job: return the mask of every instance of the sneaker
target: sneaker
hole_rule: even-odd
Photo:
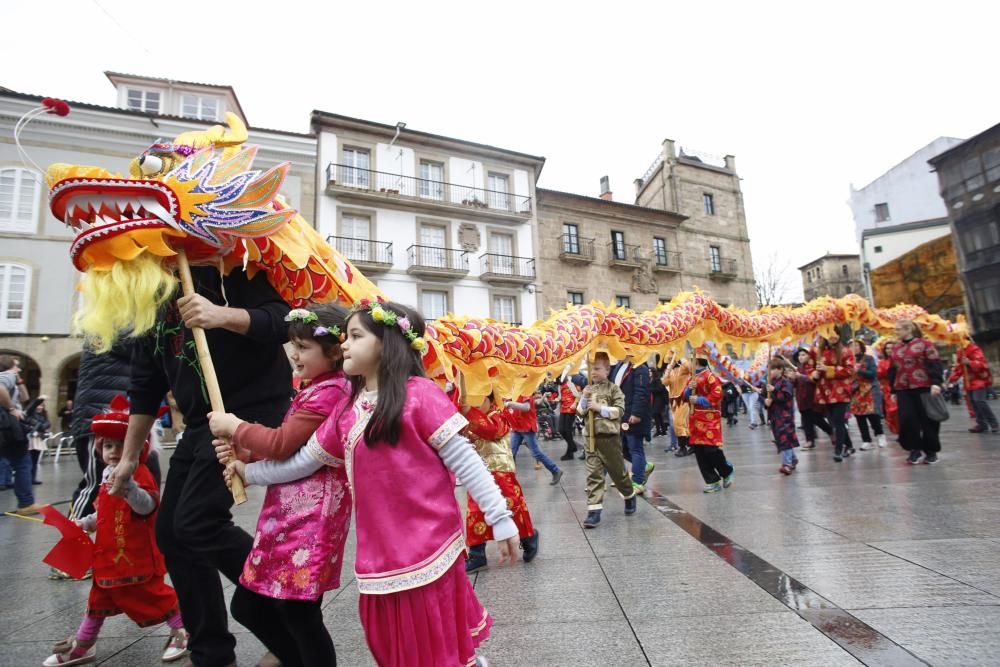
[[[537,554],[538,549],[539,533],[537,528],[530,537],[521,540],[521,547],[523,551],[522,557],[525,563],[531,562]]]
[[[643,495],[646,489],[646,485],[635,483],[633,480],[632,484],[633,492],[638,495]]]
[[[575,456],[573,452],[567,452],[567,453],[561,456],[559,460],[564,461],[574,460]]]
[[[782,464],[779,468],[779,473],[786,475],[791,475],[793,469],[788,465]]]
[[[877,446],[880,448],[885,448],[886,446],[886,439],[884,434],[882,435],[878,435],[877,438]]]
[[[938,456],[935,454],[926,454],[922,461],[923,464],[934,464],[938,462]]]
[[[867,451],[872,449],[873,448],[873,444],[869,442],[864,442],[860,447],[861,452],[862,451]]]
[[[583,523],[584,528],[591,529],[596,527],[600,523],[601,519],[601,510],[592,510],[588,511],[588,514]]]
[[[625,507],[624,511],[625,515],[631,515],[636,513],[637,509],[637,496],[633,494],[632,498],[625,498]]]
[[[552,474],[552,479],[550,485],[554,486],[559,484],[563,476],[563,470],[558,470]]]
[[[723,478],[722,483],[724,488],[730,488],[734,482],[735,474],[735,469],[733,466],[732,472],[728,475]]]
[[[843,454],[844,458],[847,458],[854,454],[856,454],[856,450],[852,445],[845,450]]]
[[[921,457],[921,453],[915,450],[911,451],[907,459],[907,464],[914,465],[920,462]]]
[[[719,482],[710,484],[706,484],[703,489],[703,493],[717,493],[722,491],[723,485]]]
[[[810,450],[815,448],[815,442],[807,442],[806,444],[801,447],[801,449],[806,450]]]
[[[488,562],[486,554],[485,544],[481,544],[469,548],[465,569],[467,574],[471,574],[488,568]]]
[[[833,460],[838,463],[843,461],[843,456],[838,453],[834,453]]]
[[[655,468],[655,464],[651,462],[647,462],[647,463],[644,469],[644,472],[647,483],[649,479]]]
[[[983,433],[987,431],[987,427],[984,425],[978,425],[968,429],[968,432],[973,433]]]
[[[60,667],[72,665],[77,665],[88,664],[96,662],[96,644],[92,644],[88,647],[79,646],[76,640],[71,638],[55,645],[53,654],[48,657],[43,663],[43,667]],[[60,651],[56,649],[65,649]]]
[[[536,461],[534,467],[535,470],[539,470],[542,469],[543,466],[541,462],[540,461]]]
[[[188,633],[182,628],[171,631],[167,639],[162,657],[162,662],[173,662],[187,655]]]
[[[69,574],[55,568],[51,567],[49,571],[48,578],[50,580],[56,581],[65,580],[69,580],[74,579]]]
[[[33,515],[38,514],[42,506],[34,503],[24,507],[20,507],[15,510],[14,513],[20,516],[29,516]],[[72,663],[75,664],[83,664],[81,663]]]
[[[489,664],[486,658],[481,656],[477,656],[475,662],[475,667],[489,667]]]

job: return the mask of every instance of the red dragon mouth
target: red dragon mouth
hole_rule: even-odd
[[[168,186],[159,181],[104,178],[69,178],[59,182],[51,188],[50,205],[52,213],[78,232],[71,246],[70,253],[74,266],[83,272],[88,268],[82,260],[85,250],[92,245],[123,233],[146,229],[179,230],[175,220],[179,210],[178,198]]]

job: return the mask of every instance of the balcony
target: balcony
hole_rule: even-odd
[[[408,248],[408,263],[407,274],[434,277],[457,278],[467,275],[469,271],[468,255],[467,251],[431,246],[413,245]]]
[[[389,242],[382,242],[348,237],[328,236],[326,241],[362,271],[373,272],[382,272],[390,270],[393,264],[393,244]]]
[[[531,198],[503,192],[371,170],[334,163],[330,163],[327,168],[327,194],[372,204],[404,204],[408,207],[439,212],[445,210],[453,214],[457,211],[479,218],[525,220],[532,215]]]
[[[659,272],[679,272],[682,270],[681,259],[681,253],[673,251],[661,251],[659,252],[654,252],[653,257],[654,261],[653,270]]]
[[[734,280],[737,276],[737,265],[735,259],[717,258],[714,259],[710,258],[710,270],[709,275],[711,279],[726,281]]]
[[[593,238],[584,238],[573,235],[563,234],[561,237],[561,244],[559,258],[564,261],[579,263],[590,263],[594,261],[595,255]]]
[[[531,258],[519,257],[500,254],[488,253],[480,256],[480,279],[485,282],[512,285],[525,285],[531,283],[535,278],[535,260]]]
[[[622,243],[611,242],[608,244],[609,258],[609,266],[615,268],[632,269],[641,267],[643,263],[640,246]]]

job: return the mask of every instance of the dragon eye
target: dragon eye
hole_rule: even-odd
[[[161,158],[153,155],[145,155],[139,159],[139,168],[143,175],[149,176],[159,173],[163,166],[163,162]]]

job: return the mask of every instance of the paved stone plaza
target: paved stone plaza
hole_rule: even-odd
[[[551,487],[545,470],[535,471],[525,447],[519,455],[519,473],[542,544],[534,563],[492,568],[475,576],[475,588],[496,622],[483,651],[496,667],[564,665],[850,665],[996,665],[1000,644],[1000,436],[967,434],[965,413],[956,407],[943,432],[944,449],[939,465],[907,466],[899,446],[859,453],[840,464],[834,463],[828,444],[799,454],[800,468],[790,479],[777,474],[779,461],[766,429],[748,430],[745,418],[726,432],[728,456],[737,469],[735,486],[721,494],[704,496],[694,457],[679,459],[664,453],[662,437],[649,448],[657,467],[637,515],[625,518],[622,501],[611,491],[601,526],[586,532],[579,523],[586,514],[583,462],[569,462],[561,486]],[[39,666],[53,642],[69,636],[79,623],[90,583],[49,581],[40,559],[56,540],[55,530],[4,516],[0,520],[3,565],[0,569],[0,665]],[[130,667],[159,664],[166,626],[141,631],[121,616],[106,623],[98,648],[100,665]],[[342,666],[371,665],[357,618],[357,593],[347,556],[343,589],[327,597],[325,610]],[[65,502],[80,476],[75,459],[69,455],[56,464],[43,462],[39,502]],[[240,665],[252,665],[264,650],[253,637],[237,626]],[[239,523],[251,531],[263,494],[258,489],[236,514]],[[3,510],[15,508],[12,491],[0,495]],[[549,455],[562,454],[561,443],[545,443]]]

